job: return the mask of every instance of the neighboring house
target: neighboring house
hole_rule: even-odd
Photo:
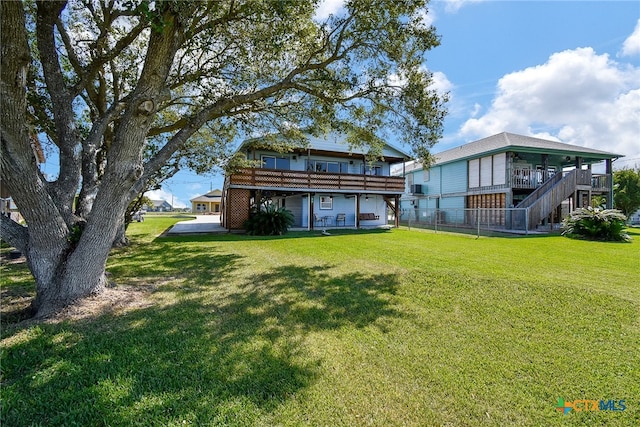
[[[162,200],[152,200],[153,205],[148,208],[148,211],[153,212],[168,212],[172,211],[172,205],[167,202],[168,201]]]
[[[2,215],[10,218],[17,222],[20,222],[24,220],[19,211],[7,188],[0,178],[0,215]],[[30,136],[30,143],[36,163],[40,165],[45,162],[45,158],[43,150],[39,140],[36,135],[32,133]]]
[[[191,212],[198,214],[221,213],[222,194],[222,190],[216,189],[205,194],[190,200],[192,208]]]
[[[19,223],[22,219],[17,207],[4,188],[0,188],[0,214],[10,218]]]
[[[628,222],[632,225],[640,225],[640,209],[629,215],[628,220]]]
[[[419,162],[410,162],[405,165],[407,188],[401,202],[401,209],[407,210],[424,208],[445,210],[450,209],[496,209],[493,222],[508,228],[532,229],[549,218],[557,222],[562,218],[561,207],[563,203],[570,209],[589,206],[592,196],[605,196],[607,207],[612,207],[612,161],[623,155],[531,137],[508,133],[502,133],[435,154],[435,163],[425,170]],[[592,165],[604,162],[604,174],[592,173]],[[505,208],[515,208],[526,215],[505,215]],[[469,214],[463,221],[474,221]],[[446,223],[447,217],[438,220]]]
[[[241,230],[251,211],[260,200],[266,198],[292,212],[295,220],[294,227],[301,227],[309,229],[340,226],[354,227],[386,225],[388,221],[388,210],[394,214],[405,187],[403,177],[390,176],[390,165],[409,160],[409,155],[387,144],[382,151],[385,160],[370,162],[366,159],[367,152],[360,148],[351,149],[344,139],[334,134],[324,138],[309,137],[308,146],[283,154],[271,150],[259,139],[245,141],[239,149],[250,160],[261,161],[262,167],[244,168],[226,176],[223,195],[221,224],[228,230]]]

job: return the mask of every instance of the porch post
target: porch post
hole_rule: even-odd
[[[399,221],[400,207],[399,203],[400,199],[400,196],[399,195],[395,195],[395,205],[394,224],[395,228],[398,228],[399,226]]]
[[[548,178],[548,167],[549,165],[548,154],[542,154],[542,162],[543,172],[542,183],[546,182]]]
[[[355,221],[356,229],[359,229],[360,227],[359,212],[360,214],[360,200],[361,194],[358,193],[356,196],[356,204]]]
[[[309,228],[310,230],[314,230],[314,205],[315,193],[309,193],[309,220],[308,218],[309,224]]]
[[[612,163],[612,159],[607,159],[605,162],[606,168],[605,172],[606,176],[606,183],[608,192],[606,198],[606,209],[613,209],[613,182]]]

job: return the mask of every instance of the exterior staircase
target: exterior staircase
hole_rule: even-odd
[[[548,217],[561,203],[578,190],[591,188],[591,171],[587,170],[575,169],[564,174],[560,173],[556,174],[550,179],[537,188],[528,196],[515,207],[518,208],[526,208],[528,212],[528,219],[527,230],[533,230],[543,219]]]

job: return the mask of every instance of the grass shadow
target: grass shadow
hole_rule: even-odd
[[[311,331],[373,326],[382,318],[402,315],[391,305],[397,284],[393,275],[332,274],[330,265],[302,267],[296,265],[280,266],[240,281],[233,286],[225,284],[241,265],[242,257],[217,253],[194,253],[179,260],[169,260],[161,267],[146,266],[144,272],[152,277],[165,268],[180,271],[184,279],[179,287],[168,285],[159,287],[155,292],[159,298],[171,294],[176,302],[118,314],[110,313],[95,318],[56,324],[42,323],[4,333],[2,358],[3,411],[0,420],[3,425],[161,425],[177,424],[248,425],[264,423],[274,411],[314,382],[322,370],[322,357],[308,354],[304,341]],[[111,268],[121,275],[134,264],[147,262],[161,255],[164,248],[149,248],[131,256],[124,262]]]

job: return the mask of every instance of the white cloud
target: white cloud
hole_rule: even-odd
[[[420,22],[425,26],[427,27],[432,26],[436,19],[436,15],[434,10],[432,9],[426,9],[426,8],[419,11],[418,11],[417,15],[416,20]]]
[[[316,10],[314,17],[317,21],[322,21],[329,17],[329,15],[338,13],[342,9],[344,4],[344,0],[322,0],[319,4]]]
[[[446,5],[445,10],[450,13],[454,13],[464,6],[471,3],[477,3],[482,2],[487,0],[443,0]]]
[[[630,56],[640,54],[640,18],[637,23],[633,33],[624,41],[621,53],[622,56]]]
[[[166,201],[170,204],[172,204],[173,208],[179,209],[188,207],[191,205],[188,205],[178,198],[178,196],[169,192],[164,189],[155,190],[146,192],[145,194],[149,199],[154,200],[162,200]]]
[[[559,140],[567,143],[599,149],[625,155],[630,159],[640,157],[640,69],[627,64],[621,64],[609,59],[608,55],[597,55],[592,48],[580,48],[552,54],[546,63],[506,75],[499,80],[497,93],[486,113],[468,120],[462,126],[460,132],[463,137],[478,138],[506,131]]]
[[[453,90],[455,86],[451,82],[447,77],[445,73],[438,71],[434,71],[436,72],[432,72],[432,80],[431,84],[428,88],[435,90],[437,93],[442,95]],[[407,83],[407,79],[404,77],[394,73],[389,75],[385,84],[400,87],[404,87]],[[428,74],[429,70],[424,67],[420,70]]]
[[[432,78],[432,85],[431,87],[439,93],[442,94],[452,91],[454,89],[454,85],[449,80],[445,74],[441,72],[437,71],[432,73],[433,77]]]

